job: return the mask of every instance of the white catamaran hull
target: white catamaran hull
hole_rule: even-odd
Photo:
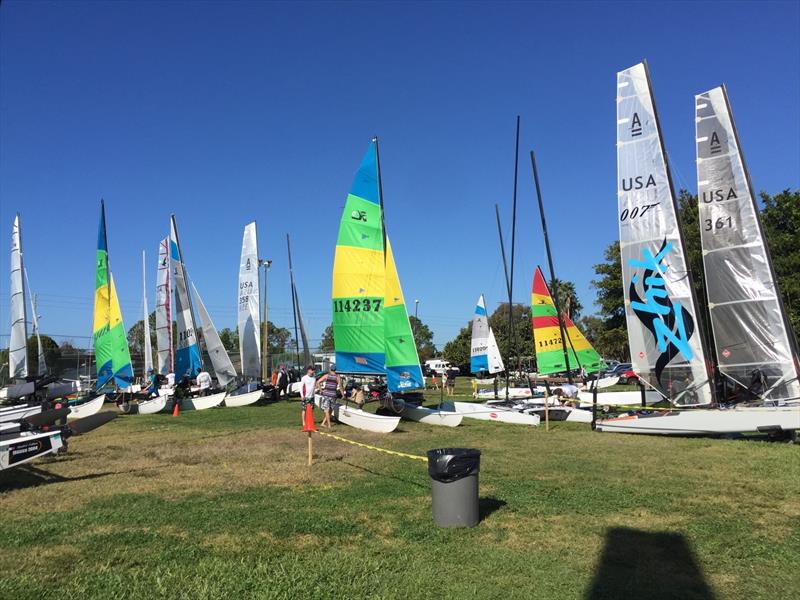
[[[582,423],[591,423],[592,419],[592,411],[566,406],[549,407],[547,418],[551,421],[562,421]],[[545,421],[545,411],[543,406],[530,409],[523,409],[525,413],[538,415],[541,420]]]
[[[71,413],[67,416],[68,420],[72,420],[82,418],[93,415],[99,412],[102,408],[106,398],[105,394],[102,394],[86,402],[70,406]]]
[[[226,396],[224,402],[226,407],[240,407],[255,403],[263,396],[263,392],[260,388],[255,391]]]
[[[164,394],[155,398],[144,401],[140,401],[138,404],[138,414],[154,414],[162,411],[165,407],[169,399],[169,395]]]
[[[400,416],[408,420],[416,421],[428,424],[452,427],[457,427],[462,421],[463,415],[450,411],[442,411],[435,409],[406,404]]]
[[[188,398],[184,398],[181,404],[181,411],[196,410],[205,410],[219,406],[226,398],[227,392],[220,392],[203,397],[199,396]],[[164,407],[166,411],[171,412],[174,408],[174,398],[171,397]]]
[[[15,422],[25,417],[40,413],[42,410],[40,405],[21,405],[17,406],[5,407],[0,410],[0,423]]]
[[[384,416],[371,413],[352,407],[342,404],[337,404],[332,413],[333,417],[338,421],[355,428],[378,433],[388,433],[394,431],[397,427],[400,421],[400,416]],[[315,396],[315,403],[321,408],[321,396]]]
[[[601,389],[605,388],[610,387],[619,383],[620,376],[609,376],[592,381],[586,382],[583,387],[584,390],[590,390],[594,387]]]
[[[523,399],[532,398],[533,396],[529,387],[519,387],[517,388],[509,388],[509,399]],[[494,399],[495,397],[494,390],[478,391],[474,396],[479,399]],[[497,396],[498,399],[505,399],[506,389],[507,388],[503,387],[498,389]],[[538,388],[534,388],[534,392],[539,392]],[[544,393],[543,388],[540,393]]]
[[[528,425],[535,426],[539,424],[540,420],[538,416],[525,414],[503,407],[503,408],[468,402],[448,401],[441,404],[442,411],[451,411],[462,415],[469,418],[506,423]]]
[[[791,431],[800,429],[800,408],[788,407],[743,407],[728,409],[698,409],[669,412],[655,412],[650,415],[631,415],[596,421],[596,431],[664,435],[719,435],[745,433]]]
[[[27,432],[21,433],[17,436],[0,440],[0,470],[18,466],[48,454],[56,453],[64,444],[60,431],[51,431],[49,432]]]
[[[597,402],[598,406],[637,406],[641,404],[641,393],[638,391],[624,391],[622,392],[606,392],[597,394]],[[581,391],[578,393],[581,407],[591,407],[593,400],[593,392]],[[653,404],[663,400],[662,396],[657,392],[649,390],[645,392],[645,400],[646,404]]]

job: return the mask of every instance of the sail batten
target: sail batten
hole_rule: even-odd
[[[170,274],[171,270],[169,254],[169,236],[160,242],[159,247],[156,294],[156,327],[158,370],[161,375],[166,375],[174,371],[173,334],[171,304],[171,293]]]
[[[174,214],[171,218],[170,247],[171,279],[174,286],[177,332],[175,359],[175,378],[178,382],[184,377],[195,378],[201,369],[201,356],[196,333],[190,294],[188,288],[188,283],[178,236]]]
[[[260,332],[261,324],[259,312],[260,304],[260,292],[258,266],[258,249],[256,223],[252,222],[245,226],[243,235],[239,274],[237,322],[239,341],[239,350],[243,377],[251,379],[261,379],[261,337]]]
[[[649,75],[645,63],[640,63],[617,74],[617,136],[618,214],[625,307],[631,358],[635,372],[651,386],[674,403],[684,405],[706,405],[713,401],[697,307],[678,221],[675,198],[652,94]],[[668,365],[684,367],[677,369],[665,369]]]
[[[25,298],[25,283],[23,279],[24,266],[22,253],[20,217],[18,213],[15,218],[12,230],[10,276],[10,293],[11,334],[9,344],[9,371],[11,379],[25,379],[29,374],[27,347],[27,320]]]
[[[778,290],[749,175],[743,156],[725,88],[721,86],[696,96],[696,143],[699,217],[710,317],[718,369],[724,375],[765,400],[781,402],[800,399],[800,387],[788,321]]]
[[[491,374],[502,372],[505,368],[492,330],[488,323],[488,316],[483,295],[481,294],[477,301],[472,323],[471,341],[470,372],[475,373],[487,372]]]

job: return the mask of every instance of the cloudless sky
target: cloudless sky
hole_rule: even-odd
[[[440,349],[471,317],[477,294],[485,292],[490,309],[506,297],[494,218],[494,203],[500,204],[508,241],[511,209],[515,114],[522,117],[514,300],[528,303],[533,269],[546,262],[527,151],[536,150],[558,277],[574,281],[586,314],[593,312],[593,267],[616,236],[615,73],[647,57],[676,186],[696,190],[694,163],[694,94],[726,82],[755,188],[773,193],[800,185],[800,2],[469,3],[3,2],[0,7],[0,238],[7,249],[15,211],[22,213],[24,253],[32,290],[39,294],[42,332],[87,344],[91,330],[99,198],[106,199],[110,259],[127,327],[141,318],[141,250],[147,250],[147,289],[153,310],[157,244],[167,233],[170,212],[176,215],[187,268],[218,328],[235,327],[237,275],[243,225],[257,219],[261,255],[274,260],[270,275],[270,320],[287,327],[291,321],[285,235],[291,233],[298,290],[311,337],[317,339],[330,320],[331,271],[338,223],[351,180],[372,135],[380,135],[386,219],[410,313],[419,298],[419,317],[431,326]],[[0,256],[0,323],[9,324],[8,255]],[[0,346],[9,343],[5,324]]]

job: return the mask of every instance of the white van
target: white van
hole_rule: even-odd
[[[425,361],[426,366],[432,371],[434,371],[440,374],[444,374],[448,370],[453,368],[449,362],[445,360],[441,359],[433,359]]]

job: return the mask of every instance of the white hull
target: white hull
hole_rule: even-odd
[[[388,433],[394,431],[397,427],[400,421],[400,416],[384,416],[371,413],[352,407],[341,404],[337,404],[332,413],[333,417],[338,421],[355,428],[378,433]],[[315,396],[315,403],[320,406],[321,396]]]
[[[56,453],[64,444],[60,430],[46,432],[28,432],[20,433],[17,437],[13,437],[0,441],[0,470],[21,465],[48,454]]]
[[[105,394],[101,394],[95,398],[86,402],[70,406],[71,413],[67,416],[68,420],[72,420],[82,418],[96,414],[101,410],[105,401]]]
[[[597,402],[598,406],[639,406],[641,403],[641,395],[640,391],[624,391],[622,392],[606,392],[597,394]],[[581,407],[591,407],[593,400],[593,392],[581,391],[578,393]],[[661,401],[664,398],[657,392],[650,390],[645,392],[645,400],[646,404],[653,404]]]
[[[596,431],[663,435],[719,435],[739,433],[752,433],[776,431],[790,431],[800,429],[800,408],[788,407],[744,407],[728,409],[699,409],[670,412],[657,412],[650,416],[635,415],[596,421]]]
[[[584,386],[583,390],[590,390],[593,386],[599,389],[610,387],[614,385],[618,384],[620,378],[617,376],[611,376],[598,379],[594,381],[587,382]]]
[[[440,411],[436,409],[422,407],[406,404],[400,416],[408,420],[416,421],[428,424],[452,427],[457,427],[462,421],[463,415],[450,411]]]
[[[525,399],[532,398],[531,388],[525,387],[523,388],[509,388],[509,399]],[[495,399],[495,395],[493,390],[488,390],[486,391],[479,391],[474,396],[479,399]],[[505,399],[506,389],[507,388],[504,387],[498,388],[497,399]],[[534,391],[538,392],[538,388],[534,388]],[[544,394],[544,389],[540,391]]]
[[[550,407],[548,417],[552,421],[562,421],[582,423],[591,423],[592,419],[592,414],[590,410],[585,410],[566,406]],[[545,419],[545,414],[544,407],[536,407],[538,408],[524,410],[529,414],[536,414],[543,422]]]
[[[203,397],[184,398],[181,404],[181,411],[196,410],[206,410],[220,405],[225,399],[227,392],[220,392]],[[165,410],[170,413],[174,408],[174,400],[171,396],[165,406]]]
[[[234,395],[227,395],[224,402],[226,407],[240,407],[255,403],[262,397],[263,393],[261,389],[253,391]]]
[[[22,405],[20,406],[5,407],[0,410],[0,423],[15,422],[25,417],[40,413],[42,411],[41,406],[37,405],[33,406]]]
[[[149,400],[138,402],[138,414],[154,414],[162,411],[165,407],[169,398],[169,395],[162,395]]]
[[[535,415],[530,415],[504,408],[488,406],[489,405],[466,402],[448,401],[441,404],[442,411],[451,411],[462,415],[469,418],[506,423],[536,426],[540,421],[539,417]]]

